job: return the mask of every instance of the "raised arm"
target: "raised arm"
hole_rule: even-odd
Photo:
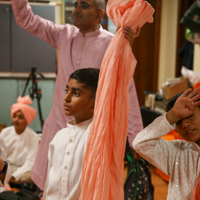
[[[30,6],[27,0],[12,0],[12,6],[15,18],[16,21],[19,26],[27,31],[32,34],[48,43],[54,47],[57,48],[58,35],[61,31],[62,29],[66,29],[66,33],[68,29],[72,26],[68,25],[66,26],[54,24],[54,23],[48,20],[44,19],[37,15],[34,15]]]
[[[172,160],[175,158],[176,154],[175,146],[173,142],[170,142],[163,139],[161,137],[165,135],[175,128],[169,124],[166,118],[165,114],[157,118],[148,126],[139,133],[138,134],[133,142],[133,148],[145,159],[168,175],[170,175],[172,168],[170,160]]]
[[[169,123],[172,124],[176,123],[194,114],[195,109],[200,105],[200,101],[196,101],[200,99],[200,94],[197,93],[200,91],[200,87],[199,87],[194,90],[193,92],[191,88],[190,88],[187,90],[178,98],[173,107],[166,115],[166,117]]]

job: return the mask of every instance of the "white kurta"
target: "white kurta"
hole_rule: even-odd
[[[28,126],[23,133],[19,134],[16,133],[14,126],[10,126],[2,130],[1,135],[1,136],[4,141],[6,149],[7,155],[7,160],[10,165],[17,170],[11,175],[16,178],[14,179],[17,181],[20,179],[25,172],[31,171],[31,170],[33,166],[36,155],[38,148],[39,142],[39,138],[36,132],[35,132],[31,129]]]
[[[165,114],[159,117],[152,123],[144,129],[138,134],[133,142],[133,147],[142,157],[161,170],[170,177],[167,200],[191,200],[192,193],[198,179],[200,172],[200,147],[196,143],[192,142],[190,143],[186,141],[180,140],[167,141],[161,138],[175,128],[170,125],[166,118]]]
[[[2,192],[6,189],[4,188],[6,184],[10,179],[11,175],[11,171],[10,166],[8,166],[4,180],[4,182],[3,184],[0,180],[0,192]],[[6,152],[4,143],[2,138],[0,136],[0,158],[1,158],[6,161]]]
[[[81,182],[82,164],[84,156],[87,140],[89,129],[92,119],[83,122],[76,125],[72,125],[74,120],[67,123],[67,128],[62,129],[56,134],[49,146],[48,159],[48,168],[47,179],[44,193],[43,200],[78,200],[81,192]]]

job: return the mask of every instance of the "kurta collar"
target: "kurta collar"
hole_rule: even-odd
[[[73,125],[74,120],[69,121],[67,124],[68,129],[71,131],[77,131],[82,130],[87,128],[92,121],[94,119],[92,118],[88,120],[87,120],[75,125]]]
[[[83,35],[80,31],[78,34],[79,36],[86,37],[93,37],[97,36],[101,34],[103,30],[102,26],[100,24],[100,28],[97,30],[93,32],[89,32],[85,34],[85,36],[83,36]]]
[[[24,135],[25,132],[27,132],[28,126],[26,127],[24,131],[20,134],[17,133],[14,126],[13,125],[14,132],[15,130],[16,135],[20,136]]]

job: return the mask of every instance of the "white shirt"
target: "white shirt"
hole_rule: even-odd
[[[87,140],[90,125],[93,119],[92,118],[88,120],[73,126],[74,120],[67,123],[67,127],[59,131],[55,136],[49,146],[48,159],[49,163],[48,164],[48,171],[43,200],[78,200],[81,193],[81,180],[82,166]]]
[[[193,142],[189,143],[188,141],[177,140],[169,141],[165,140],[161,137],[165,135],[175,128],[171,126],[167,120],[165,114],[156,119],[148,126],[138,134],[133,142],[133,147],[142,157],[155,166],[161,170],[170,177],[168,191],[167,200],[190,200],[192,195],[193,190],[199,177],[200,171],[200,148],[197,144]]]
[[[27,126],[25,130],[23,133],[19,134],[16,133],[14,126],[10,126],[2,130],[1,135],[1,136],[4,141],[7,153],[7,160],[10,165],[15,169],[17,169],[12,175],[15,179],[17,181],[20,179],[25,172],[31,171],[36,155],[38,148],[39,142],[39,138],[36,132],[35,132]]]
[[[1,181],[0,182],[0,192],[2,192],[6,189],[4,188],[6,184],[10,179],[11,175],[11,170],[9,164],[8,166],[4,180],[4,181],[3,185]],[[4,143],[2,138],[0,136],[0,158],[3,158],[1,159],[6,160],[6,152]]]

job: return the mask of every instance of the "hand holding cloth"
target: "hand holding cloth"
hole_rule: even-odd
[[[87,145],[82,168],[82,184],[80,200],[120,200],[124,199],[123,186],[123,162],[128,124],[129,104],[129,99],[128,86],[130,81],[133,77],[137,61],[132,53],[132,50],[127,39],[124,36],[123,31],[125,27],[129,27],[135,31],[138,27],[142,27],[147,22],[153,22],[153,16],[154,10],[150,4],[143,0],[109,0],[107,6],[107,14],[109,17],[117,27],[121,27],[115,35],[106,52],[102,63],[96,97],[94,119],[91,125],[88,137]]]

